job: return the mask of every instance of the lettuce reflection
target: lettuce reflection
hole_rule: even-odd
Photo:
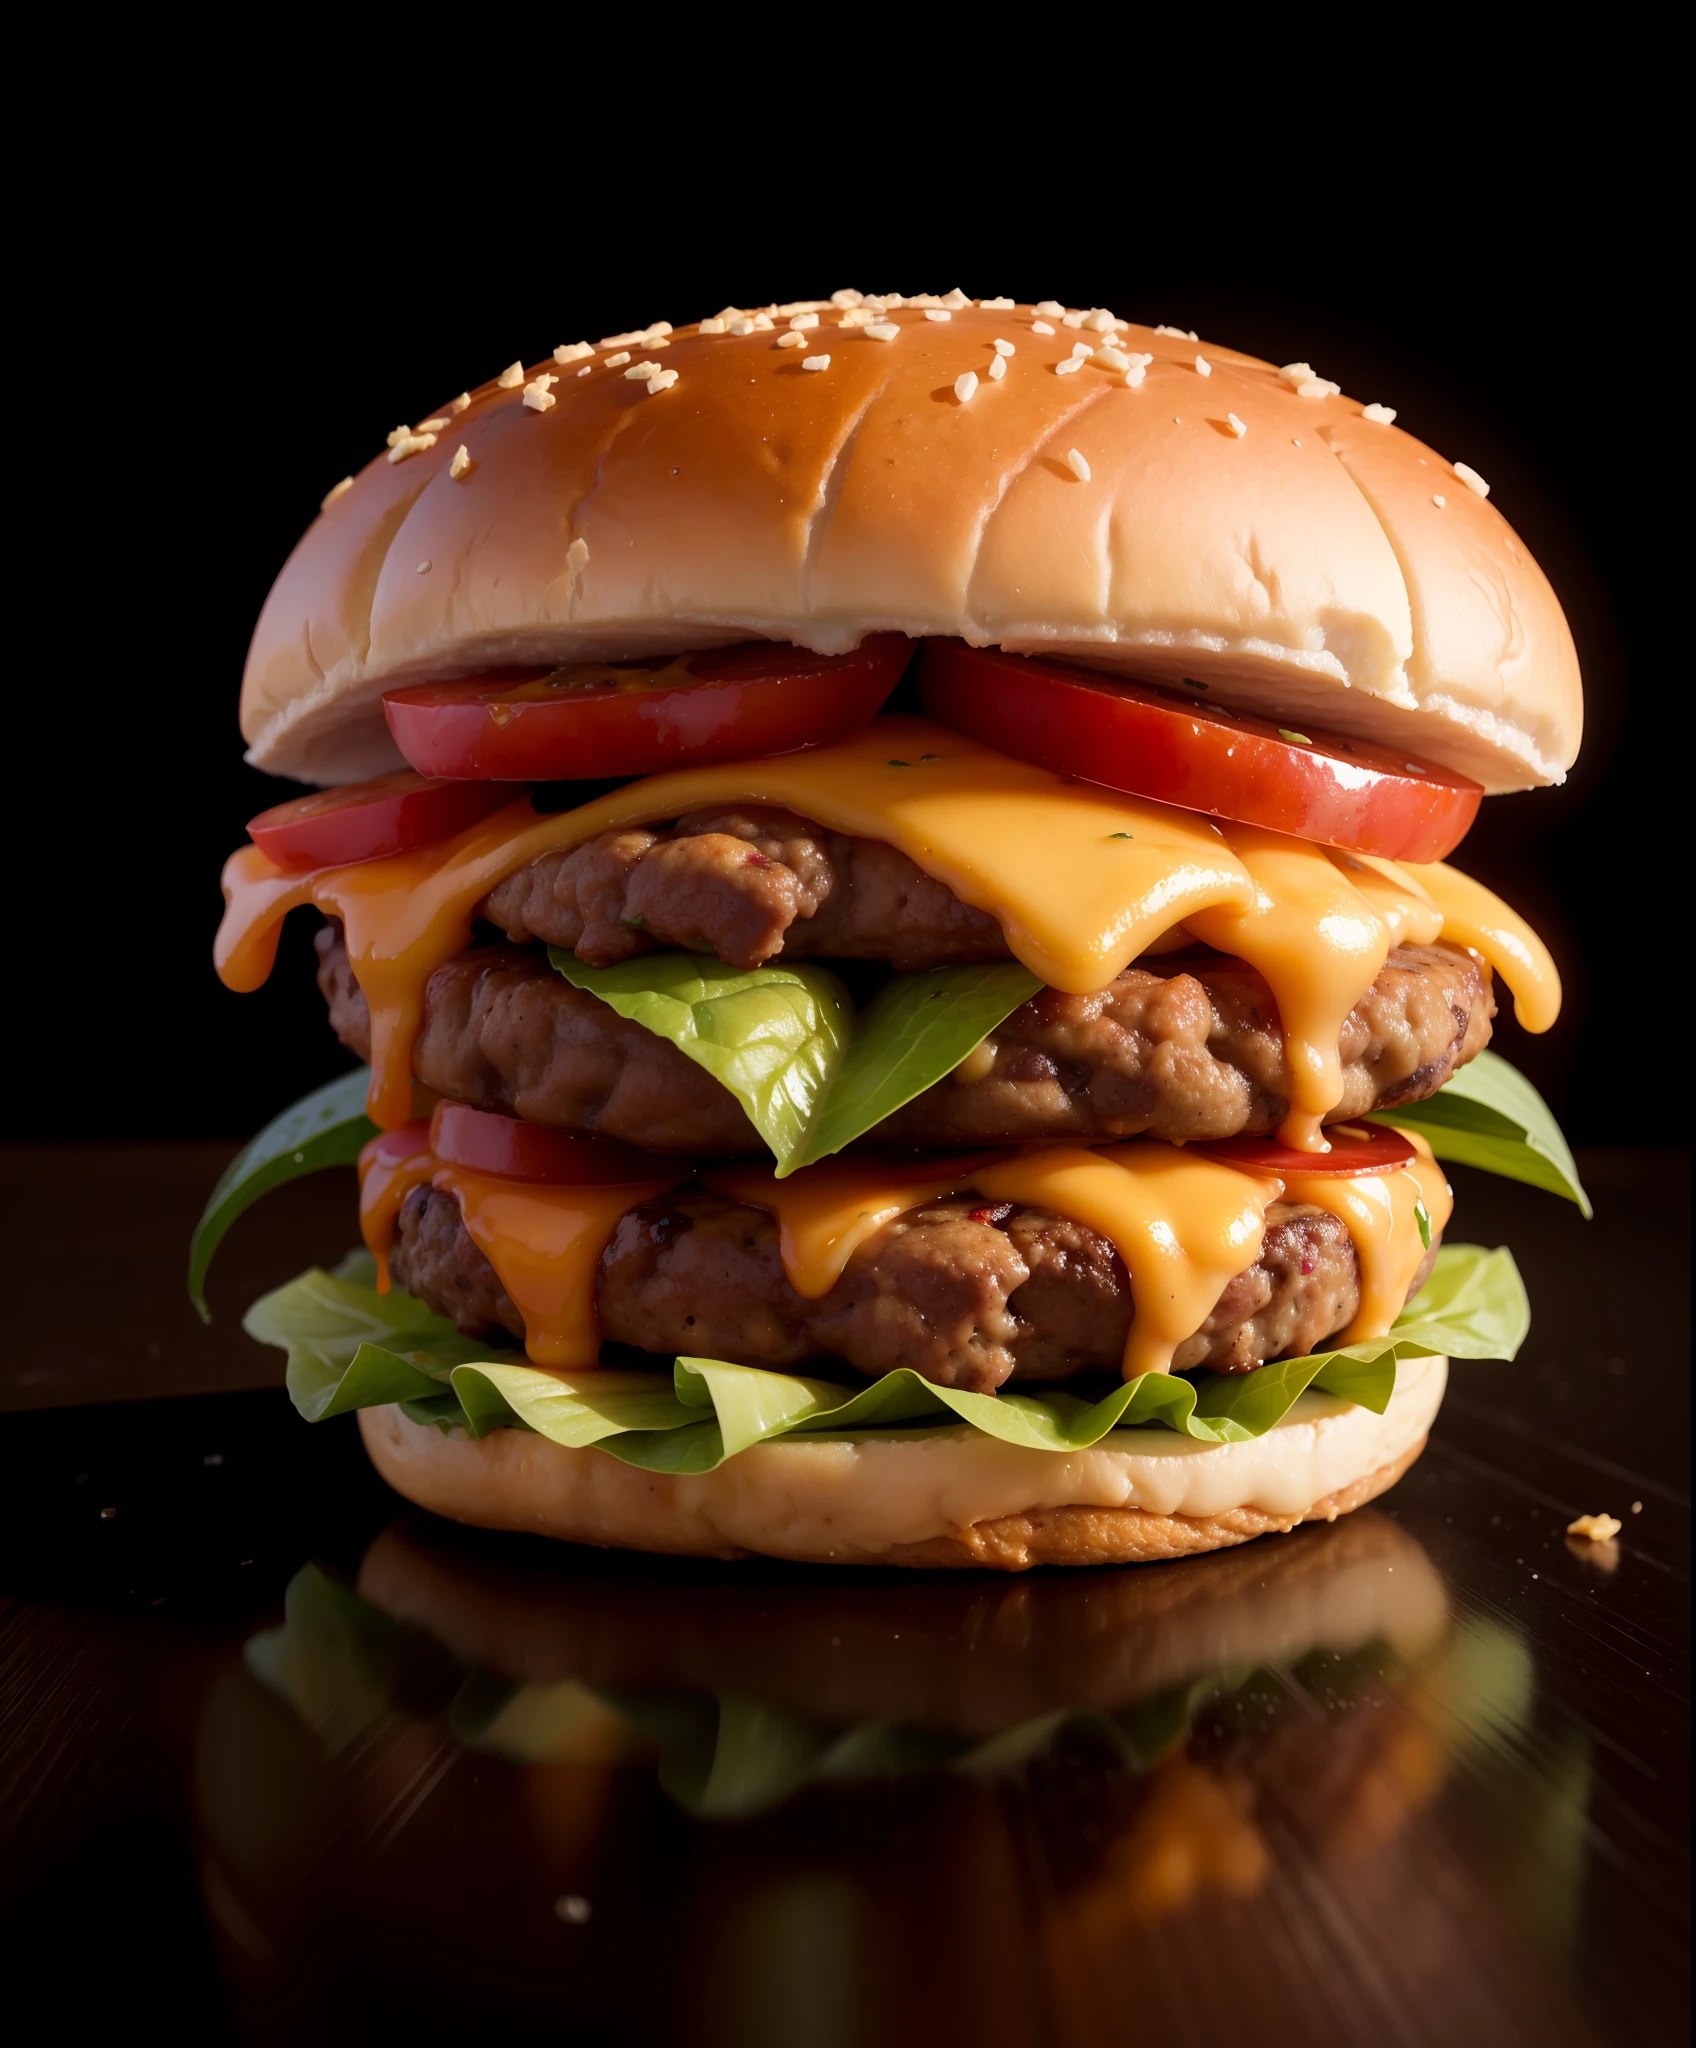
[[[739,1821],[776,1810],[805,1789],[932,1774],[992,1780],[1086,1753],[1126,1779],[1155,1774],[1122,1846],[1139,1874],[1133,1887],[1144,1911],[1166,1911],[1200,1888],[1252,1892],[1266,1872],[1240,1749],[1288,1741],[1291,1701],[1318,1698],[1353,1720],[1440,1653],[1450,1632],[1444,1587],[1421,1548],[1384,1516],[1363,1512],[1336,1526],[1162,1568],[1011,1580],[826,1578],[795,1572],[732,1579],[623,1561],[567,1569],[515,1560],[512,1547],[409,1520],[387,1529],[366,1553],[355,1588],[310,1565],[291,1582],[283,1625],[248,1644],[248,1669],[306,1720],[330,1756],[351,1752],[385,1719],[444,1722],[459,1746],[513,1763],[652,1768],[669,1799],[698,1820]],[[1372,1753],[1349,1770],[1359,1796],[1327,1824],[1340,1837],[1378,1838],[1409,1799],[1422,1804],[1442,1773],[1431,1758]],[[1421,1724],[1401,1711],[1391,1717],[1405,1748]]]

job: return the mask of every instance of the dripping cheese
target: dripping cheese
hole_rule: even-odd
[[[1384,1336],[1400,1313],[1427,1248],[1417,1213],[1423,1203],[1432,1241],[1442,1233],[1452,1212],[1452,1192],[1425,1139],[1415,1131],[1404,1131],[1417,1156],[1404,1167],[1384,1175],[1285,1174],[1285,1199],[1321,1208],[1343,1222],[1355,1247],[1360,1269],[1360,1298],[1356,1316],[1336,1341],[1346,1345]]]
[[[220,975],[235,990],[256,989],[271,971],[283,916],[309,903],[342,921],[352,970],[372,1012],[372,1120],[389,1129],[410,1116],[410,1061],[429,974],[468,944],[476,905],[499,881],[545,853],[569,850],[608,830],[663,820],[713,802],[780,804],[831,829],[885,841],[1001,925],[1012,953],[1048,984],[1070,993],[1093,993],[1181,925],[1202,941],[1250,961],[1267,977],[1283,1016],[1293,1098],[1285,1140],[1310,1150],[1341,1086],[1336,1044],[1345,1018],[1373,980],[1391,944],[1445,934],[1477,949],[1505,978],[1530,1029],[1547,1029],[1560,1004],[1553,962],[1527,925],[1488,891],[1442,864],[1408,868],[1373,857],[1340,857],[1301,841],[1088,785],[1012,759],[919,718],[886,718],[831,746],[769,759],[680,770],[634,782],[575,811],[540,818],[521,801],[433,848],[351,866],[288,875],[250,845],[231,856],[223,875],[227,906],[214,954]]]
[[[1042,1207],[1087,1225],[1114,1244],[1129,1274],[1134,1313],[1122,1367],[1124,1378],[1170,1371],[1175,1348],[1202,1326],[1230,1280],[1256,1262],[1262,1245],[1266,1210],[1281,1192],[1279,1180],[1251,1175],[1159,1141],[1139,1140],[1100,1149],[1057,1147],[1032,1151],[977,1176],[976,1187],[986,1196]]]

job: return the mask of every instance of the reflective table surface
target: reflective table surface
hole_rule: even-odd
[[[182,1241],[223,1155],[202,1147],[7,1154],[9,1237],[43,1305],[4,1360],[0,1858],[8,1947],[81,2032],[159,2014],[184,2038],[345,2042],[458,2039],[528,2023],[577,2043],[779,2044],[1663,2042],[1687,2034],[1687,1165],[1662,1153],[1589,1154],[1595,1224],[1550,1198],[1457,1172],[1457,1235],[1515,1246],[1537,1318],[1517,1364],[1460,1364],[1427,1454],[1393,1493],[1349,1518],[1184,1563],[1061,1575],[843,1573],[613,1556],[462,1531],[409,1510],[369,1472],[351,1424],[299,1424],[237,1320],[245,1296],[345,1247],[351,1194],[336,1176],[288,1191],[231,1238],[204,1331],[180,1297]],[[1592,1510],[1622,1518],[1616,1543],[1569,1540],[1565,1524]],[[73,1194],[85,1223],[74,1245],[60,1228]]]

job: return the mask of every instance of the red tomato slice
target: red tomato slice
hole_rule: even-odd
[[[879,634],[844,656],[821,656],[774,642],[681,656],[646,667],[597,665],[408,687],[385,694],[384,707],[391,732],[406,759],[424,775],[543,781],[640,775],[678,765],[760,757],[836,740],[871,719],[899,680],[911,654],[911,642],[901,634]]]
[[[1248,1172],[1277,1176],[1304,1174],[1353,1175],[1382,1174],[1404,1166],[1417,1155],[1412,1144],[1396,1130],[1372,1126],[1368,1137],[1352,1135],[1358,1126],[1327,1129],[1331,1149],[1325,1153],[1306,1153],[1283,1145],[1271,1137],[1246,1136],[1193,1143],[1189,1150]]]
[[[1047,659],[973,649],[956,640],[926,640],[920,670],[921,696],[929,715],[1006,753],[1125,792],[1324,843],[1408,861],[1432,862],[1452,852],[1467,832],[1481,802],[1482,785],[1372,743],[1288,728]]]
[[[246,827],[252,842],[279,867],[291,870],[352,864],[405,852],[449,838],[515,799],[519,792],[490,784],[429,780],[410,769],[294,799],[257,815]]]
[[[671,1172],[681,1179],[690,1171],[687,1162],[655,1155],[618,1142],[551,1131],[507,1115],[481,1111],[459,1103],[443,1101],[436,1106],[430,1122],[430,1145],[439,1161],[471,1171],[514,1180],[564,1185],[648,1183]]]

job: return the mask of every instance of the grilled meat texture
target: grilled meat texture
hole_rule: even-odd
[[[838,1357],[869,1378],[906,1365],[937,1384],[978,1391],[1119,1368],[1134,1311],[1128,1277],[1114,1246],[1087,1226],[1036,1208],[949,1196],[907,1212],[857,1249],[835,1287],[820,1300],[806,1301],[789,1284],[779,1256],[776,1224],[765,1211],[688,1186],[633,1209],[622,1218],[599,1264],[596,1303],[603,1338],[659,1354],[684,1352],[786,1371],[823,1356]],[[1272,1358],[1309,1353],[1352,1321],[1360,1299],[1358,1257],[1341,1221],[1315,1207],[1279,1202],[1271,1206],[1257,1263],[1231,1281],[1204,1325],[1178,1348],[1174,1366],[1242,1373]],[[395,1279],[469,1335],[524,1334],[523,1318],[464,1228],[455,1199],[421,1186],[402,1205],[390,1262]],[[1435,1245],[1412,1284],[1416,1292],[1429,1270]]]
[[[1098,995],[1071,996],[1046,988],[1015,1012],[961,1066],[878,1128],[879,1142],[953,1147],[1036,1140],[1096,1142],[1145,1134],[1180,1141],[1274,1131],[1286,1116],[1288,1077],[1278,1012],[1263,978],[1241,961],[1200,949],[1131,967]],[[737,1100],[676,1048],[552,972],[539,948],[495,947],[469,950],[439,968],[428,983],[413,1072],[428,1088],[480,1107],[507,1110],[550,1128],[609,1136],[657,1150],[728,1156],[764,1150]],[[1495,1005],[1488,968],[1455,946],[1396,948],[1341,1032],[1344,1090],[1331,1122],[1422,1100],[1487,1043]],[[362,1058],[370,1058],[369,1016],[336,926],[320,932],[318,979],[339,1038]]]

